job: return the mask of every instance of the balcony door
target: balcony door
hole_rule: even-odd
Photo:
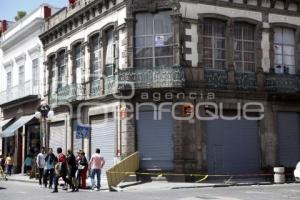
[[[150,13],[140,13],[136,15],[137,22],[135,29],[135,47],[134,56],[135,66],[139,68],[145,68],[149,69],[159,67],[169,67],[173,65],[173,27],[170,12],[165,11],[163,12],[159,12],[154,14]]]

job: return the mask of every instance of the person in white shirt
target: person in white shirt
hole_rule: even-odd
[[[42,188],[42,181],[44,173],[45,163],[45,159],[46,155],[45,152],[45,148],[43,147],[42,146],[41,151],[37,156],[36,162],[38,170],[39,170],[39,184]]]
[[[105,161],[103,157],[100,153],[100,149],[96,149],[96,151],[92,156],[89,163],[89,166],[91,170],[91,177],[90,175],[92,182],[92,189],[95,189],[95,183],[94,178],[96,174],[97,177],[97,191],[99,191],[101,186],[101,170],[105,164]]]

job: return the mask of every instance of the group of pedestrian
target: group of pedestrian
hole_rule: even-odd
[[[97,189],[99,192],[101,185],[101,170],[104,166],[105,162],[104,158],[100,155],[100,149],[96,149],[96,153],[92,155],[90,162],[88,162],[84,152],[81,149],[75,156],[72,150],[68,150],[66,155],[62,152],[62,148],[57,148],[56,152],[57,156],[54,155],[53,151],[50,147],[46,155],[45,148],[41,148],[41,152],[37,156],[36,162],[39,173],[39,182],[40,186],[46,188],[53,189],[52,193],[57,193],[58,189],[59,179],[61,178],[65,183],[64,190],[68,190],[68,186],[73,193],[79,191],[79,188],[86,188],[86,181],[88,169],[90,169],[90,175],[92,182],[92,189]],[[95,184],[94,178],[95,174],[97,177],[97,184]]]
[[[5,158],[2,154],[0,157],[0,165],[2,169],[3,170],[9,175],[13,174],[12,173],[13,165],[14,163],[13,154],[8,154]]]

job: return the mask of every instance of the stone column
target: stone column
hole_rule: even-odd
[[[196,81],[203,82],[205,82],[205,73],[203,61],[203,57],[204,53],[203,48],[204,44],[203,43],[203,34],[204,24],[204,20],[202,15],[199,15],[198,18],[198,31],[197,29],[198,35],[198,46],[197,44],[198,50],[198,66],[196,71],[195,76]]]
[[[133,119],[124,119],[120,118],[120,125],[121,145],[121,153],[122,157],[125,157],[130,155],[136,151],[136,148],[137,150],[135,139],[136,141],[136,131],[135,126],[136,128],[135,117],[135,112],[127,107],[126,108],[126,104],[122,103],[121,104],[121,109],[127,108],[126,109],[127,115],[128,117],[133,116]]]
[[[72,50],[68,50],[67,52],[66,50],[66,60],[65,58],[66,64],[66,75],[67,85],[71,85],[73,82],[73,70],[72,70],[74,62],[73,64],[73,52]]]
[[[226,31],[225,43],[226,49],[226,56],[228,71],[228,89],[232,90],[236,89],[235,75],[234,56],[234,23],[233,19],[229,19],[227,22]]]
[[[173,24],[174,42],[173,51],[173,64],[176,65],[180,65],[181,63],[181,52],[180,47],[182,31],[183,31],[182,28],[181,24],[182,22],[182,18],[181,13],[177,12],[171,14],[171,16]]]
[[[276,119],[276,113],[273,109],[271,104],[269,103],[265,103],[265,116],[263,120],[261,120],[260,125],[261,139],[262,159],[262,163],[263,167],[270,166],[275,166],[276,164],[277,142]]]
[[[134,66],[134,33],[134,28],[136,20],[135,19],[133,16],[131,16],[125,19],[127,28],[127,67],[131,68],[132,67]]]
[[[90,94],[91,80],[90,73],[91,63],[90,58],[91,60],[90,51],[91,51],[90,44],[87,42],[83,44],[85,54],[84,59],[84,64],[85,62],[84,68],[84,72],[83,81],[84,79],[83,83],[85,83],[85,93],[88,97]]]

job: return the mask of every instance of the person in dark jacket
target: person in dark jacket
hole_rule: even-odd
[[[74,192],[75,188],[71,181],[70,180],[66,178],[67,172],[67,161],[66,157],[62,152],[62,148],[58,147],[60,148],[57,148],[57,155],[58,153],[57,159],[58,161],[56,165],[55,166],[55,170],[54,185],[54,189],[52,193],[57,193],[58,191],[58,182],[60,177],[61,177],[67,185],[68,183]]]
[[[45,188],[47,188],[48,180],[48,176],[49,178],[49,189],[52,189],[54,173],[54,167],[57,162],[57,159],[53,152],[53,149],[49,147],[48,152],[45,158],[45,162],[44,179],[44,184]]]
[[[75,182],[75,176],[77,169],[76,159],[74,155],[72,150],[69,149],[67,153],[67,159],[68,173],[68,177],[70,181],[74,184]]]

